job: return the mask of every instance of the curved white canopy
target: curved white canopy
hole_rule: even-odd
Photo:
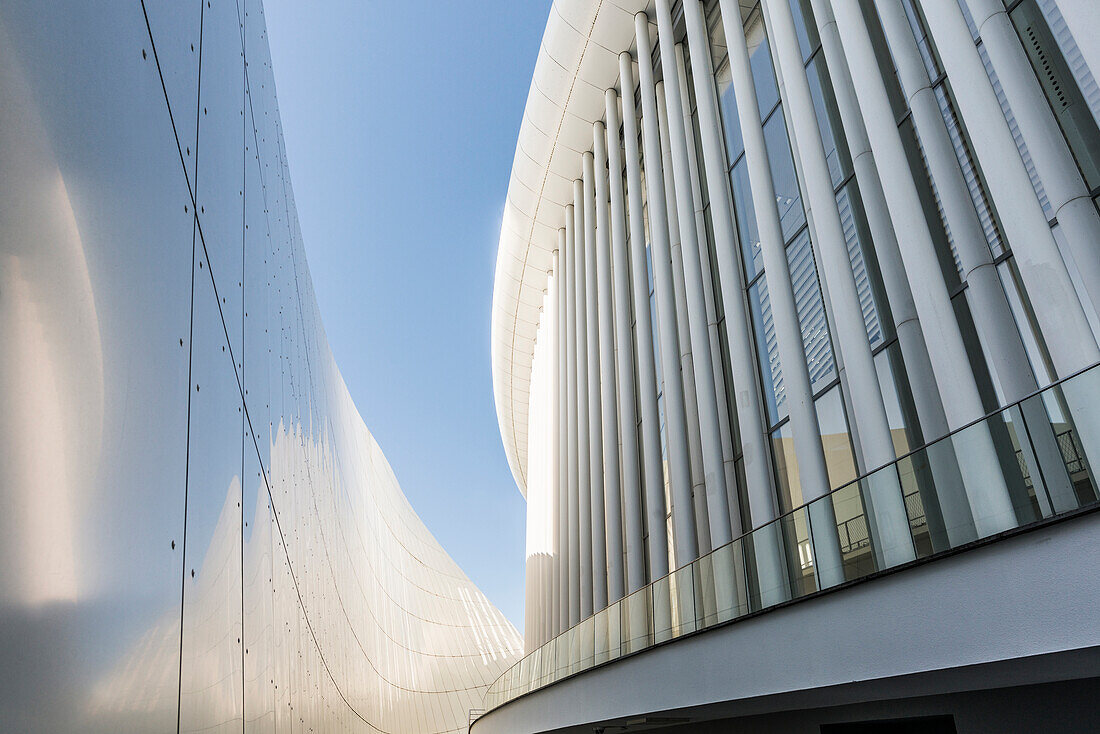
[[[634,45],[634,14],[648,9],[651,0],[554,0],[535,69],[518,138],[498,248],[493,301],[491,339],[494,391],[499,426],[509,463],[519,489],[526,494],[528,406],[531,366],[539,314],[560,228],[564,226],[564,206],[572,201],[572,182],[581,175],[581,154],[592,148],[592,123],[604,118],[604,91],[616,85],[619,74],[618,55]]]

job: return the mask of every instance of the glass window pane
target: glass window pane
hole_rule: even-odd
[[[817,121],[825,151],[832,184],[835,187],[852,172],[850,158],[843,135],[839,113],[828,77],[828,73],[823,56],[819,52],[806,68],[806,72]]]
[[[776,112],[765,124],[763,129],[784,240],[790,238],[806,220],[800,198],[800,193],[781,106]]]
[[[833,490],[855,479],[857,474],[850,436],[839,384],[819,398],[815,403],[822,446],[825,456],[830,485]]]
[[[849,185],[836,194],[837,203],[858,295],[868,337],[872,349],[882,343],[884,335],[876,304],[875,293],[864,256],[864,240],[869,241],[858,222],[855,209],[858,204],[858,190],[857,199],[853,199]]]
[[[798,42],[803,61],[807,60],[819,44],[813,17],[808,0],[788,0],[792,14]]]
[[[729,64],[727,62],[722,65],[715,74],[724,132],[726,140],[729,161],[736,161],[741,155],[744,149],[744,145]]]
[[[797,308],[803,343],[812,389],[815,394],[835,377],[835,368],[824,308],[819,286],[808,230],[803,230],[787,249],[788,264]]]
[[[760,240],[753,204],[746,162],[743,158],[731,171],[731,184],[739,237],[742,249],[746,281],[751,281],[763,268]]]
[[[759,12],[755,18],[746,29],[746,39],[752,72],[761,118],[765,119],[778,102],[779,98],[767,39],[764,33],[763,23],[759,19]]]
[[[995,257],[1001,255],[1005,250],[991,206],[970,151],[970,148],[964,137],[952,102],[942,83],[935,88],[935,95],[950,136],[957,157],[992,253]]]
[[[749,290],[749,299],[756,337],[757,352],[761,370],[762,384],[769,424],[773,425],[786,415],[785,397],[783,391],[782,376],[766,281],[762,277]]]
[[[777,488],[779,496],[780,512],[787,512],[803,504],[798,467],[790,424],[789,421],[771,434],[777,478]]]
[[[897,382],[897,377],[894,372],[892,361],[898,349],[896,342],[874,356],[874,362],[887,415],[892,441],[896,456],[901,456],[912,450],[914,442],[910,440],[909,427],[906,417],[906,412],[901,403]],[[908,385],[902,387],[908,392]]]

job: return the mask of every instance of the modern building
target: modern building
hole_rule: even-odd
[[[1096,562],[1100,452],[1100,88],[1100,4],[1080,0],[554,0],[518,138],[499,246],[492,323],[494,383],[502,439],[528,510],[526,655],[492,685],[472,732],[972,732],[1100,730],[1100,574]]]
[[[5,0],[0,6],[0,732],[465,732],[490,683],[521,656],[521,636],[441,548],[409,506],[386,459],[357,411],[329,349],[310,278],[285,153],[261,1],[257,0],[152,0],[100,3],[59,0]]]

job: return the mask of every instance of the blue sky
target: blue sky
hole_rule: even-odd
[[[386,2],[355,0],[266,0],[265,8],[279,100],[297,206],[311,272],[330,344],[357,406],[384,451],[412,505],[441,544],[497,606],[522,630],[525,506],[513,481],[499,437],[492,391],[489,340],[491,299],[497,242],[517,134],[550,0],[480,0],[474,3],[425,0]]]

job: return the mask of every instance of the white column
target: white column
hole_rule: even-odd
[[[797,38],[793,15],[786,0],[764,0],[772,19],[771,33],[785,86],[787,114],[803,167],[806,199],[814,212],[815,250],[832,311],[835,342],[854,390],[849,391],[865,467],[870,470],[887,465],[896,459],[888,420],[867,334],[863,314],[822,140]],[[914,560],[915,553],[901,490],[895,472],[884,472],[867,480],[864,496],[876,557],[881,565],[887,567]]]
[[[1100,216],[1047,99],[1001,0],[968,0],[971,14],[1020,130],[1072,256],[1088,301],[1100,315]],[[1039,462],[1057,468],[1056,483],[1046,482],[1055,507],[1068,510],[1077,506],[1077,498],[1058,462],[1062,456],[1037,402],[1033,401],[1022,409],[1031,408],[1029,424],[1036,426],[1041,436],[1033,437]],[[1069,396],[1077,434],[1091,457],[1100,452],[1100,419],[1093,410],[1081,409],[1082,403]],[[1066,355],[1058,375],[1064,376],[1084,366]],[[1085,345],[1084,360],[1100,361],[1100,351],[1093,340],[1091,352]],[[1056,310],[1047,314],[1047,325],[1055,324],[1060,316]],[[1072,394],[1080,389],[1073,382],[1065,389]],[[1037,316],[1043,308],[1033,304]],[[1096,43],[1087,35],[1085,43]]]
[[[896,2],[879,2],[879,15],[901,83],[907,95],[914,125],[919,135],[929,172],[936,184],[944,214],[963,268],[972,315],[989,357],[990,365],[1007,402],[1016,402],[1038,389],[1021,337],[994,263],[934,91],[904,10]],[[1073,494],[1067,476],[1058,481],[1058,474],[1066,474],[1052,433],[1048,429],[1033,437],[1047,449],[1043,453],[1054,459],[1046,464],[1059,470],[1036,473],[1037,496],[1042,497],[1041,483],[1056,495]],[[1043,417],[1036,415],[1029,423],[1037,430]]]
[[[661,146],[663,181],[666,194],[666,207],[670,246],[670,262],[672,270],[677,319],[677,337],[683,387],[685,419],[687,431],[692,487],[691,493],[699,555],[705,554],[712,549],[706,499],[706,479],[701,442],[697,392],[689,324],[689,309],[686,291],[678,210],[675,196],[671,195],[675,188],[663,80],[655,83],[658,127]],[[673,513],[677,509],[673,503]]]
[[[676,44],[676,63],[681,95],[681,111],[687,133],[686,140],[695,221],[698,233],[698,255],[701,268],[701,280],[707,318],[707,327],[711,350],[711,368],[714,376],[725,481],[733,538],[742,534],[742,523],[736,491],[738,480],[734,460],[734,437],[729,415],[726,377],[719,333],[715,288],[708,241],[706,235],[706,221],[702,191],[703,182],[694,135],[689,133],[693,129],[692,114],[687,92],[689,84],[683,44]]]
[[[550,539],[551,517],[549,509],[553,476],[553,424],[551,412],[556,408],[553,401],[553,377],[557,362],[552,349],[552,333],[555,329],[551,299],[548,288],[543,294],[531,366],[531,389],[528,414],[526,494],[527,508],[526,546],[525,651],[530,653],[545,640],[544,628],[549,608],[547,596],[548,587],[547,583],[552,559]]]
[[[579,458],[578,479],[578,505],[580,573],[579,577],[580,599],[580,619],[585,619],[592,614],[592,588],[593,568],[592,564],[591,471],[592,460],[590,430],[590,413],[591,409],[589,383],[593,377],[590,372],[588,331],[592,323],[588,320],[587,297],[587,285],[585,221],[583,182],[578,178],[574,183],[574,203],[573,208],[576,251],[575,262],[577,286],[576,295],[577,313],[578,433],[578,454]]]
[[[642,101],[643,144],[646,168],[647,197],[658,322],[658,330],[664,387],[663,395],[668,449],[668,468],[673,508],[684,508],[673,512],[673,538],[676,563],[682,565],[696,558],[698,548],[693,514],[686,509],[691,508],[691,480],[682,384],[676,337],[677,325],[670,258],[670,248],[657,116],[657,108],[652,66],[652,48],[647,15],[638,12],[635,17],[639,62],[639,83]]]
[[[880,178],[893,221],[915,305],[926,333],[930,360],[940,388],[949,427],[958,428],[981,417],[984,412],[930,233],[913,179],[907,175],[888,175]],[[862,14],[857,6],[837,2],[834,13],[870,142],[883,170],[901,172],[908,171],[908,162]],[[971,431],[954,442],[957,451],[968,459],[960,465],[970,505],[983,511],[975,519],[976,531],[982,537],[1014,526],[1015,518],[989,432]]]
[[[694,80],[705,171],[716,243],[715,247],[730,355],[752,528],[775,519],[775,499],[760,391],[745,299],[742,272],[737,260],[738,242],[735,232],[722,130],[714,90],[714,71],[709,54],[699,51],[708,47],[708,36],[699,0],[685,0],[684,7]]]
[[[739,9],[734,3],[722,2],[722,15],[729,53],[731,75],[745,149],[745,157],[760,238],[762,256],[783,376],[803,499],[808,502],[828,494],[830,487],[801,333],[771,172]],[[839,541],[835,530],[814,535],[815,568],[822,586],[830,586],[841,581]],[[819,502],[814,505],[814,525],[821,528],[834,524],[831,502]]]
[[[1092,0],[1056,0],[1056,4],[1064,19],[1076,43],[1094,78],[1100,79],[1100,39],[1097,35],[1097,30],[1100,26],[1100,4]]]
[[[599,302],[600,298],[598,286],[595,202],[594,193],[594,165],[591,151],[582,154],[582,194],[584,198],[584,259],[586,275],[587,312],[590,464],[590,535],[592,583],[592,606],[590,614],[606,607],[607,591],[607,574],[604,515],[603,432],[601,394]]]
[[[942,0],[932,0],[930,7],[936,8],[926,19],[956,96],[962,117],[970,130],[979,132],[970,138],[1007,234],[1034,313],[1058,376],[1065,377],[1100,360],[1098,345],[1025,168],[959,6]],[[1100,269],[1097,259],[1098,248],[1086,212],[1097,215],[1090,200],[1079,201],[1071,178],[1078,173],[1058,129],[1045,125],[1051,112],[1025,59],[1023,67],[1004,68],[1002,85],[1022,131],[1037,148],[1030,152],[1054,207],[1068,217],[1067,239],[1072,231],[1071,247],[1087,289],[1095,297],[1100,290],[1095,278]],[[1090,456],[1100,455],[1100,416],[1081,407],[1088,399],[1076,400],[1071,394],[1069,402],[1078,436]],[[996,31],[1001,22],[1010,23],[1001,13],[979,19],[990,32],[992,43],[987,49],[992,60],[1008,66],[1012,56],[1008,42]],[[1049,439],[1044,452],[1045,430],[1037,449],[1049,455]],[[1067,395],[1079,389],[1077,382],[1066,387]],[[1072,503],[1075,496],[1060,493]],[[1034,85],[1029,94],[1026,81]]]
[[[924,441],[934,440],[946,434],[949,430],[911,292],[906,278],[900,251],[880,181],[878,168],[869,143],[829,0],[810,0],[822,44],[871,235]],[[952,487],[957,488],[953,496],[963,496],[961,476],[949,442],[944,442],[942,456],[930,464],[935,485],[943,490]],[[937,540],[943,537],[944,528],[935,508],[927,506],[928,495],[922,493],[931,531]],[[968,518],[969,508],[963,506],[956,516]]]
[[[574,205],[567,205],[565,209],[565,254],[564,273],[566,285],[566,339],[565,348],[567,367],[566,411],[567,461],[568,468],[566,505],[567,551],[567,562],[565,568],[565,580],[567,588],[568,614],[563,619],[563,628],[571,627],[580,621],[580,554],[579,496],[580,474],[579,454],[580,438],[578,374],[577,295],[577,256]]]
[[[776,334],[804,499],[808,501],[829,493],[829,484],[801,335],[769,162],[740,14],[736,5],[728,0],[722,3],[722,14],[729,52],[731,74],[744,144],[753,202],[760,236],[764,268]]]
[[[593,146],[595,162],[595,185],[596,253],[599,293],[600,364],[603,432],[604,483],[604,513],[606,548],[607,592],[606,604],[619,600],[624,594],[622,522],[622,484],[619,460],[618,389],[615,360],[616,344],[614,329],[614,296],[612,287],[608,167],[607,139],[603,123],[598,121],[593,124]]]
[[[527,484],[526,501],[526,545],[525,568],[524,621],[524,654],[530,654],[540,643],[537,631],[538,625],[537,616],[539,608],[539,601],[537,597],[538,580],[536,577],[538,570],[532,539],[535,533],[536,514],[537,509],[533,501],[532,490],[532,484],[529,477]],[[530,468],[530,454],[527,461]]]
[[[684,121],[681,115],[681,91],[676,66],[675,40],[668,0],[657,0],[657,15],[673,162],[677,207],[681,215],[679,219],[689,311],[689,331],[691,336],[703,458],[705,473],[707,507],[712,545],[716,548],[732,541],[729,504],[727,496],[714,376],[703,292],[697,228],[693,213],[693,206]]]
[[[569,544],[568,503],[569,481],[569,455],[568,406],[569,402],[568,383],[566,289],[566,229],[561,227],[558,231],[558,249],[554,260],[557,320],[558,325],[556,347],[558,363],[557,404],[558,463],[559,469],[556,491],[556,535],[557,539],[555,571],[556,594],[551,637],[562,631],[569,620],[569,577],[568,554]]]
[[[613,88],[605,91],[605,109],[610,205],[610,225],[615,325],[615,360],[617,373],[619,430],[622,450],[622,487],[625,582],[625,593],[632,593],[645,585],[641,485],[638,437],[634,348],[631,330],[630,269],[627,247],[622,152],[619,136],[618,96]],[[645,305],[648,312],[648,298]]]
[[[1100,216],[1042,89],[1001,0],[967,0],[973,18],[1046,193],[1081,276],[1081,281],[1094,309],[1100,314]]]
[[[629,54],[625,52],[619,56],[623,111],[623,133],[625,152],[627,197],[628,201],[630,274],[635,324],[638,381],[637,388],[639,409],[643,479],[646,506],[647,544],[649,559],[649,582],[664,576],[669,572],[666,524],[666,514],[657,393],[652,317],[650,304],[645,231],[643,212],[638,122],[634,101],[635,93],[633,62]]]
[[[971,142],[1015,255],[1015,259],[1055,367],[1060,376],[1066,376],[1100,360],[1100,351],[1016,146],[957,0],[924,0],[925,18],[955,94],[960,113],[971,135]]]
[[[561,479],[561,421],[562,391],[560,364],[560,328],[563,322],[560,316],[559,259],[560,249],[555,249],[552,255],[551,268],[548,272],[548,290],[546,311],[549,315],[551,325],[548,330],[549,344],[545,358],[548,362],[547,369],[549,375],[550,391],[547,407],[548,434],[550,444],[548,458],[550,475],[544,508],[549,556],[544,582],[544,611],[542,620],[540,644],[555,635],[558,613],[558,593],[557,566],[560,553],[558,525],[560,520],[558,514]]]

